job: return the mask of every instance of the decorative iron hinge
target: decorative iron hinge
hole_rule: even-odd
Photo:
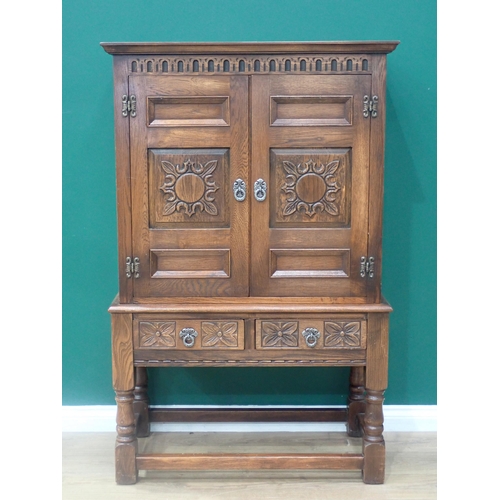
[[[366,119],[367,118],[371,115],[375,119],[378,115],[378,104],[379,98],[375,95],[374,95],[371,100],[368,95],[365,95],[363,99],[363,115]]]
[[[140,267],[140,261],[138,257],[134,257],[133,261],[131,257],[127,257],[126,260],[126,277],[130,279],[133,275],[136,279],[140,277],[139,271]]]
[[[369,278],[373,278],[374,276],[374,264],[375,260],[374,257],[369,257],[368,259],[364,256],[361,257],[360,266],[360,275],[363,279],[367,274]]]
[[[123,95],[122,98],[122,114],[124,117],[128,116],[129,112],[131,117],[135,117],[136,115],[136,96],[131,94],[130,99],[127,95]]]

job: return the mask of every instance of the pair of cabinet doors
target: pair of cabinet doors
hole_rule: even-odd
[[[371,93],[371,75],[352,75],[153,76],[147,75],[129,75],[129,94],[136,98],[136,116],[129,118],[132,221],[131,233],[134,256],[140,259],[141,274],[133,280],[133,297],[259,296],[366,297],[368,281],[360,275],[360,261],[368,250],[368,216],[370,120],[363,117],[363,99]]]

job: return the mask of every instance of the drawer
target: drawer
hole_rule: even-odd
[[[244,350],[244,321],[240,319],[202,319],[176,318],[157,318],[149,316],[135,315],[133,323],[134,349],[189,350]]]
[[[268,319],[256,320],[255,332],[256,336],[255,348],[263,350],[273,349],[300,349],[331,350],[366,349],[366,319],[359,317],[341,317],[343,318],[301,319]]]

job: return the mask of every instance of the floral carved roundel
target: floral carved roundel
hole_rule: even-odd
[[[200,162],[194,162],[189,159],[180,164],[175,165],[168,161],[162,161],[161,166],[165,174],[163,185],[159,188],[165,195],[165,205],[163,209],[163,215],[170,215],[176,212],[184,212],[190,217],[196,213],[204,211],[211,215],[218,215],[218,209],[214,202],[215,200],[214,194],[220,187],[213,181],[212,174],[217,166],[218,160],[210,160],[204,164]]]
[[[340,164],[339,160],[332,161],[325,165],[320,162],[309,161],[296,164],[290,161],[283,161],[283,168],[286,173],[285,182],[281,187],[282,191],[287,195],[286,199],[286,203],[283,210],[283,215],[288,216],[296,212],[301,212],[306,214],[311,217],[320,212],[326,212],[332,215],[339,215],[339,210],[336,193],[341,190],[336,174]]]

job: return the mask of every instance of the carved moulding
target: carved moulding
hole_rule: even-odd
[[[370,54],[356,55],[347,54],[323,55],[306,54],[293,56],[273,55],[250,55],[241,56],[227,55],[198,55],[145,58],[136,58],[128,60],[129,73],[150,73],[171,74],[200,73],[314,73],[333,73],[344,72],[365,73],[371,71],[371,58]]]
[[[236,366],[241,365],[273,365],[284,366],[289,365],[294,366],[302,366],[311,364],[322,365],[333,365],[348,366],[346,365],[362,366],[366,364],[366,358],[352,359],[302,359],[298,360],[290,359],[257,359],[232,359],[216,360],[178,359],[161,359],[163,360],[153,359],[149,360],[145,359],[138,359],[134,360],[134,365],[146,365],[150,364],[154,366],[161,364],[167,365],[171,364],[186,365],[192,366],[197,365],[203,365],[226,366],[227,364]]]

